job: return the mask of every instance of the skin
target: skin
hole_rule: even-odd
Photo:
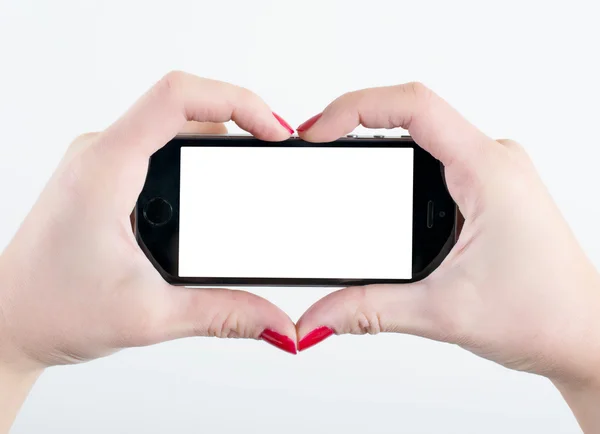
[[[407,128],[418,144],[445,164],[448,187],[466,221],[458,243],[442,265],[424,281],[415,284],[347,288],[329,295],[312,306],[295,325],[286,314],[266,300],[246,292],[221,289],[188,289],[168,286],[139,250],[132,233],[129,216],[144,182],[148,158],[179,131],[226,132],[220,123],[232,119],[241,127],[262,140],[281,141],[290,136],[259,97],[242,88],[177,72],[166,75],[106,131],[81,136],[73,143],[32,210],[0,259],[0,433],[8,431],[25,397],[41,372],[48,366],[75,363],[106,356],[126,347],[147,345],[188,336],[236,337],[258,339],[267,328],[297,341],[316,328],[327,326],[337,334],[391,332],[408,333],[455,344],[507,367],[546,376],[554,382],[571,407],[585,432],[600,432],[600,416],[595,408],[600,404],[600,327],[596,313],[600,305],[600,280],[548,194],[522,147],[511,141],[494,141],[472,126],[438,96],[418,83],[348,93],[331,103],[314,125],[300,134],[304,139],[318,143],[337,139],[361,123],[368,128]]]
[[[509,368],[546,376],[553,381],[571,406],[585,432],[600,432],[600,362],[600,283],[598,274],[583,252],[537,174],[534,166],[521,146],[512,140],[493,140],[471,125],[443,100],[421,84],[412,84],[364,90],[344,95],[329,105],[315,124],[301,135],[304,140],[325,142],[350,132],[359,124],[372,128],[406,128],[419,145],[444,163],[448,187],[465,220],[458,242],[441,266],[425,280],[409,285],[385,285],[347,288],[331,294],[316,303],[302,316],[297,325],[299,339],[317,327],[326,326],[338,334],[350,333],[357,334],[387,332],[407,333],[458,345],[476,354]]]

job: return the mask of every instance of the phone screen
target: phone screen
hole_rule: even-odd
[[[180,277],[393,279],[412,279],[413,193],[414,150],[410,148],[305,147],[200,147],[182,146],[181,150],[178,273]]]

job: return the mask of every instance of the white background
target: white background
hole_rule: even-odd
[[[600,87],[598,2],[538,0],[470,1],[281,1],[52,1],[1,0],[0,5],[0,173],[1,204],[0,247],[7,244],[71,140],[81,132],[102,129],[123,112],[137,96],[169,70],[180,69],[252,88],[294,126],[321,110],[331,99],[352,89],[420,80],[436,90],[490,136],[515,138],[527,147],[549,188],[595,265],[600,265],[598,138]],[[80,366],[50,369],[38,382],[14,427],[13,433],[134,433],[258,432],[263,433],[343,432],[348,433],[575,433],[580,431],[566,406],[547,380],[506,370],[454,347],[408,336],[382,335],[375,337],[335,337],[295,358],[259,342],[189,339],[123,353]],[[258,291],[296,318],[314,301],[328,291],[312,289],[271,289]]]
[[[407,148],[270,147],[182,147],[181,155],[179,242],[179,277],[262,277],[281,278],[408,279],[412,277],[413,149]]]

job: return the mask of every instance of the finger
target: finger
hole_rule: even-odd
[[[431,315],[426,284],[420,282],[407,285],[377,285],[345,288],[330,294],[317,302],[304,313],[297,324],[297,330],[299,341],[298,349],[302,351],[314,345],[332,334],[376,334],[382,332],[395,332],[412,334],[435,339],[441,339]]]
[[[227,134],[227,128],[224,123],[201,122],[191,121],[187,121],[180,132],[182,133],[195,134]]]
[[[170,72],[136,102],[132,108],[104,132],[103,139],[105,147],[116,148],[115,152],[125,152],[129,150],[148,157],[174,137],[185,125],[187,121],[210,122],[220,123],[232,120],[242,128],[260,139],[270,141],[280,141],[289,137],[291,132],[280,123],[264,101],[249,90],[223,82],[206,79],[182,72]]]
[[[416,142],[423,148],[447,166],[451,165],[454,161],[464,161],[476,157],[486,145],[493,141],[466,120],[439,96],[420,83],[410,83],[402,85],[367,89],[346,94],[333,101],[318,118],[298,127],[299,135],[305,140],[313,142],[327,142],[332,141],[350,132],[359,124],[369,128],[393,128],[400,127],[408,130]]]
[[[167,286],[169,310],[166,320],[165,333],[160,339],[163,340],[194,336],[210,336],[224,338],[241,338],[260,339],[290,353],[296,354],[296,330],[293,321],[282,311],[276,306],[264,299],[248,292],[225,289],[203,289]]]

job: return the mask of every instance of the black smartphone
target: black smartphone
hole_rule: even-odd
[[[176,137],[151,157],[145,184],[136,206],[135,233],[140,246],[163,277],[171,284],[204,286],[245,285],[272,286],[338,286],[413,282],[424,278],[439,265],[455,243],[457,208],[447,190],[442,165],[407,136],[397,138],[349,136],[330,143],[313,144],[295,137],[283,142],[264,142],[250,136],[204,136],[182,135]]]

